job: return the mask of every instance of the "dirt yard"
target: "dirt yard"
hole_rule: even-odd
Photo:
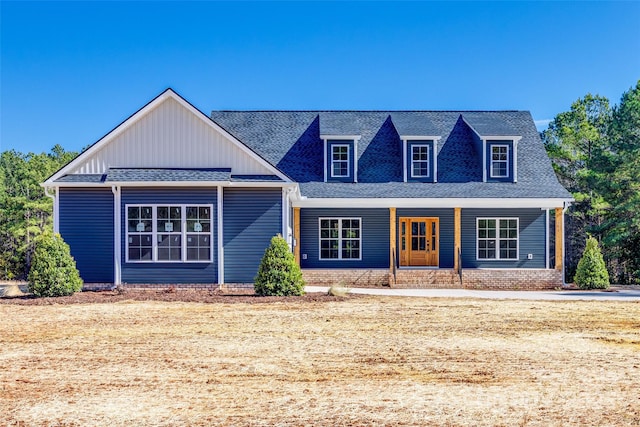
[[[640,425],[640,302],[556,302],[360,297],[335,298],[317,295],[290,299],[222,296],[192,292],[127,294],[87,293],[63,299],[0,299],[0,426],[102,426],[247,425],[256,426],[467,425],[542,426],[557,425]]]

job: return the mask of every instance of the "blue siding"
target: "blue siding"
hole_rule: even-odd
[[[434,182],[434,165],[433,144],[433,140],[412,140],[407,143],[406,163],[407,162],[406,169],[407,167],[407,182]],[[412,177],[412,147],[417,145],[424,145],[428,146],[428,161],[429,175],[425,177]]]
[[[300,237],[301,258],[306,254],[307,258],[301,260],[301,268],[389,268],[389,209],[370,209],[362,208],[344,209],[302,208],[300,215],[301,224]],[[362,219],[361,225],[362,231],[361,236],[362,260],[319,260],[319,217],[356,217]]]
[[[282,232],[282,192],[280,188],[274,189],[255,189],[224,188],[223,214],[224,244],[224,279],[226,283],[253,283],[256,274],[263,255],[273,236]]]
[[[110,188],[103,189],[61,188],[59,199],[59,229],[60,233],[70,248],[81,276],[85,283],[114,283],[114,224],[113,195]]]
[[[400,217],[422,217],[439,218],[439,268],[453,268],[454,262],[454,209],[431,209],[409,208],[398,208],[396,211],[397,225]],[[400,232],[396,231],[398,238],[396,246],[398,249],[400,246],[399,240],[400,238]],[[399,251],[396,257],[399,260]]]
[[[462,245],[462,268],[545,268],[546,251],[545,214],[544,210],[536,209],[499,209],[462,209],[461,215]],[[503,260],[495,261],[487,260],[477,261],[477,238],[476,221],[478,217],[497,218],[519,218],[519,260]],[[527,254],[533,254],[533,259],[527,260]]]
[[[356,156],[354,142],[353,140],[327,140],[327,162],[326,166],[327,176],[327,182],[355,182],[355,175],[354,171],[355,159]],[[332,145],[346,145],[350,148],[348,150],[349,162],[348,161],[349,177],[331,177],[332,167]]]
[[[122,247],[122,283],[217,283],[217,217],[215,213],[217,208],[217,188],[125,188],[121,189]],[[208,263],[191,262],[187,263],[126,263],[126,217],[125,204],[153,204],[212,204],[214,211],[212,228],[214,232],[212,262]]]

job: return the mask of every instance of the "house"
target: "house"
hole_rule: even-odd
[[[69,244],[82,278],[89,285],[159,286],[169,284],[197,287],[252,283],[261,258],[272,236],[279,233],[286,237],[309,284],[345,283],[354,286],[435,286],[485,288],[552,288],[562,285],[563,211],[573,199],[557,180],[529,112],[523,111],[215,111],[208,117],[172,90],[166,90],[42,183],[54,202],[54,227]]]

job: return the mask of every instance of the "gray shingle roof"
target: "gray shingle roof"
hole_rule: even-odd
[[[519,136],[520,134],[503,119],[487,114],[483,115],[462,113],[462,118],[481,136]]]
[[[560,198],[570,199],[571,195],[559,184],[529,112],[523,111],[213,111],[211,116],[214,121],[295,181],[300,183],[302,195],[310,198],[415,197],[450,197],[473,198],[495,197]],[[518,183],[482,183],[482,156],[474,148],[473,134],[469,124],[481,135],[496,136],[522,136],[518,146]],[[438,146],[438,183],[403,183],[402,146],[400,135],[441,136]],[[319,135],[362,135],[357,145],[358,183],[324,183],[324,163],[323,143]]]
[[[149,182],[172,181],[184,182],[211,181],[217,182],[222,181],[229,181],[231,177],[231,169],[163,169],[117,168],[110,168],[107,172],[105,182]]]
[[[54,181],[60,183],[101,183],[105,180],[106,174],[68,174],[70,175],[65,175]]]

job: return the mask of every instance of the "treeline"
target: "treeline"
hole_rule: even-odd
[[[619,104],[612,107],[606,97],[589,94],[573,103],[569,111],[558,114],[541,135],[560,182],[574,195],[575,203],[569,208],[566,222],[566,251],[567,281],[572,280],[588,234],[597,239],[602,247],[608,271],[613,282],[625,284],[640,284],[640,79],[633,88],[623,94]]]
[[[78,154],[74,152],[66,152],[61,146],[57,145],[48,153],[35,154],[31,153],[25,154],[12,150],[0,153],[0,279],[12,279],[25,280],[30,266],[34,239],[47,228],[52,229],[52,200],[46,196],[40,184],[65,164],[73,159]]]
[[[615,282],[627,284],[640,283],[640,80],[635,86],[623,94],[619,105],[611,106],[607,98],[589,94],[573,103],[569,111],[558,114],[541,135],[556,172],[561,182],[573,195],[576,201],[569,209],[566,222],[566,250],[567,280],[572,281],[588,235],[592,235],[600,242],[611,278]],[[76,152],[67,152],[57,144],[50,153],[24,154],[12,150],[0,154],[0,279],[24,279],[28,271],[34,238],[47,228],[52,226],[52,200],[45,196],[43,188],[39,184],[76,156]]]

